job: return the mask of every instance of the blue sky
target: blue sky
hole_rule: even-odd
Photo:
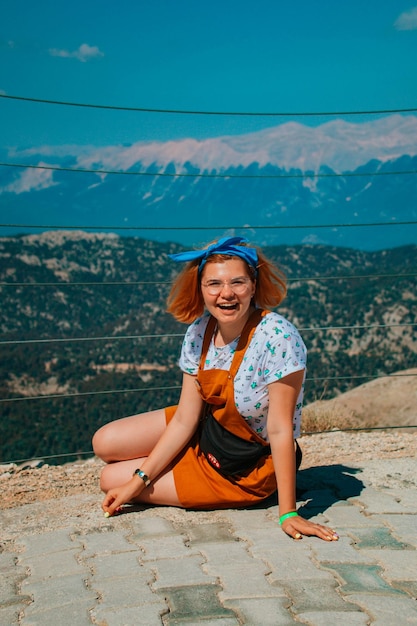
[[[273,0],[229,0],[202,2],[195,0],[161,0],[121,2],[92,0],[71,2],[12,0],[0,9],[0,94],[76,102],[169,109],[233,111],[322,111],[417,108],[417,2],[397,0],[303,0],[288,2]],[[76,144],[105,145],[151,139],[175,139],[190,136],[199,138],[247,132],[274,125],[289,118],[246,118],[166,115],[103,111],[20,102],[0,98],[0,121],[1,147]],[[302,118],[303,123],[318,124],[323,118]]]

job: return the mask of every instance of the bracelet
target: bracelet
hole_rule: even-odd
[[[150,485],[151,481],[149,477],[140,469],[138,468],[133,472],[133,476],[137,475],[138,476],[144,481],[146,487]]]
[[[289,512],[279,517],[279,525],[283,525],[281,524],[287,519],[293,517],[298,516],[298,512],[296,511],[291,511],[293,512]]]

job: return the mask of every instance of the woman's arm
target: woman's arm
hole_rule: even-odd
[[[188,442],[197,429],[203,408],[203,401],[197,389],[196,382],[196,377],[188,374],[183,374],[182,388],[179,403],[175,414],[164,433],[144,463],[142,469],[151,479],[159,475],[164,468],[172,461]]]
[[[279,517],[296,510],[296,474],[295,453],[293,433],[293,417],[295,406],[303,381],[304,371],[302,370],[288,375],[268,386],[269,396],[269,406],[267,427],[271,448],[278,488],[279,508]],[[301,539],[302,535],[315,535],[328,541],[337,540],[338,536],[335,532],[327,527],[309,522],[300,516],[290,516],[282,524],[282,528],[287,534],[295,539]]]
[[[153,481],[169,464],[185,446],[197,429],[203,406],[203,402],[199,394],[195,383],[196,377],[184,373],[179,403],[175,414],[161,437],[147,458],[141,464],[141,470]],[[111,515],[122,505],[138,497],[145,487],[145,483],[138,475],[134,475],[128,482],[108,491],[102,503],[103,510]]]

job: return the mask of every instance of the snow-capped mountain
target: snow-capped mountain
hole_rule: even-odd
[[[164,142],[137,142],[127,146],[42,146],[24,150],[14,149],[1,156],[3,162],[91,170],[108,170],[147,174],[143,176],[68,172],[46,169],[0,168],[0,199],[4,223],[45,224],[131,228],[130,234],[190,243],[209,239],[226,228],[252,227],[249,237],[263,243],[300,242],[307,241],[368,248],[388,247],[415,242],[415,227],[377,227],[369,238],[369,228],[323,229],[323,225],[410,221],[417,219],[417,163],[417,116],[392,115],[368,122],[354,123],[338,119],[315,127],[292,122],[244,135],[218,137],[199,141],[193,138]],[[155,232],[132,231],[134,227],[155,228]],[[174,228],[194,228],[182,232]],[[198,231],[202,229],[212,229],[208,233]],[[158,226],[167,230],[157,232]],[[319,228],[300,228],[314,225]],[[291,229],[283,231],[275,227]]]

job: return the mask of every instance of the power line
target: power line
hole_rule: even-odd
[[[126,389],[115,389],[96,391],[64,393],[48,394],[43,394],[35,396],[24,396],[0,399],[0,403],[11,403],[25,401],[52,399],[64,399],[80,397],[132,393],[137,393],[153,391],[181,390],[181,384],[174,386],[168,386],[150,387]],[[306,377],[306,382],[316,382],[332,380],[358,380],[369,379],[376,380],[389,377],[415,377],[417,374],[390,374],[381,376],[367,375],[328,376],[318,377]]]
[[[88,455],[94,456],[94,452],[92,451],[86,451],[71,453],[64,453],[52,455],[44,455],[41,457],[33,457],[21,459],[1,461],[0,462],[1,465],[8,465],[13,464],[30,462],[37,461],[43,461],[53,459],[82,456],[90,456]]]
[[[11,287],[85,287],[94,286],[103,287],[122,286],[131,287],[157,285],[172,285],[172,281],[128,281],[86,282],[64,282],[38,282],[34,283],[22,282],[0,282],[0,287],[4,286]],[[358,275],[352,275],[316,276],[293,278],[286,278],[286,282],[303,282],[316,281],[339,280],[381,279],[396,278],[402,278],[417,277],[417,272],[411,273],[378,274]]]
[[[401,273],[397,274],[380,274],[358,275],[324,276],[312,277],[290,278],[285,279],[288,282],[302,282],[315,281],[338,280],[344,280],[367,279],[375,279],[396,278],[413,277],[417,276],[417,273]]]
[[[218,179],[301,179],[324,178],[339,178],[362,177],[405,175],[412,175],[417,174],[417,170],[389,171],[361,172],[327,173],[283,174],[267,174],[263,175],[255,174],[243,174],[239,175],[227,173],[222,174],[218,173],[181,173],[159,172],[144,172],[117,170],[78,168],[52,166],[15,163],[0,162],[0,166],[5,167],[10,167],[65,172],[89,173],[98,174],[149,177],[185,178]]]
[[[17,340],[12,340],[0,341],[0,345],[9,345],[16,344],[14,345],[31,344],[54,343],[65,343],[100,341],[123,340],[145,339],[154,338],[162,338],[183,337],[185,333],[181,333],[177,334],[166,334],[162,335],[160,334],[138,335],[114,336],[87,337],[69,338],[41,339]]]
[[[147,285],[171,285],[173,281],[135,281],[129,282],[123,281],[99,282],[58,282],[26,283],[22,283],[0,282],[0,286],[30,287],[46,287],[77,286],[129,286],[133,287]]]
[[[0,228],[21,228],[53,230],[86,230],[103,231],[107,230],[128,231],[136,230],[141,231],[151,231],[155,230],[168,231],[222,231],[235,229],[236,230],[278,230],[299,229],[346,228],[390,226],[396,226],[413,225],[417,224],[417,220],[399,221],[394,221],[387,222],[355,223],[306,224],[302,225],[250,225],[238,226],[234,225],[212,226],[142,226],[133,225],[129,226],[110,225],[112,226],[98,225],[94,226],[90,225],[69,225],[65,224],[59,225],[44,224],[8,223],[0,223]]]
[[[121,111],[127,111],[166,114],[193,115],[229,116],[268,117],[302,117],[350,115],[373,115],[417,112],[417,108],[385,109],[350,111],[307,112],[254,112],[232,111],[207,111],[197,110],[163,109],[155,108],[85,103],[55,100],[0,94],[1,98],[5,99],[55,105]]]
[[[133,340],[155,338],[174,338],[183,337],[184,333],[171,333],[169,334],[130,335],[114,336],[109,336],[57,338],[34,339],[18,340],[1,340],[0,345],[20,345],[50,343],[65,343],[82,342],[105,341]],[[377,328],[412,327],[417,326],[417,322],[411,323],[385,324],[355,325],[337,326],[311,327],[301,327],[297,330],[304,332],[319,331],[352,330],[365,330]]]
[[[417,424],[412,424],[408,425],[392,425],[373,427],[368,427],[348,428],[342,429],[332,428],[328,430],[314,431],[302,431],[300,436],[309,436],[325,434],[344,433],[365,432],[376,431],[393,430],[412,429],[417,428]],[[11,460],[4,460],[0,461],[0,465],[11,465],[19,463],[24,463],[36,461],[43,461],[52,459],[87,456],[95,456],[93,450],[81,451],[51,455],[44,455],[40,457],[33,457]]]
[[[412,425],[397,425],[393,426],[387,425],[388,426],[369,427],[347,428],[342,429],[332,428],[330,430],[316,431],[312,431],[310,432],[306,431],[302,431],[301,435],[308,435],[329,434],[339,432],[348,432],[346,433],[355,432],[380,431],[383,430],[408,429],[417,428],[417,424]]]
[[[50,394],[34,396],[26,396],[11,398],[4,398],[0,399],[0,403],[5,403],[29,400],[50,399],[55,399],[62,398],[62,399],[87,396],[107,395],[125,393],[132,393],[156,391],[177,390],[181,389],[180,385],[176,386],[151,387],[145,388],[121,389],[117,389],[85,392],[76,392],[65,394]]]

